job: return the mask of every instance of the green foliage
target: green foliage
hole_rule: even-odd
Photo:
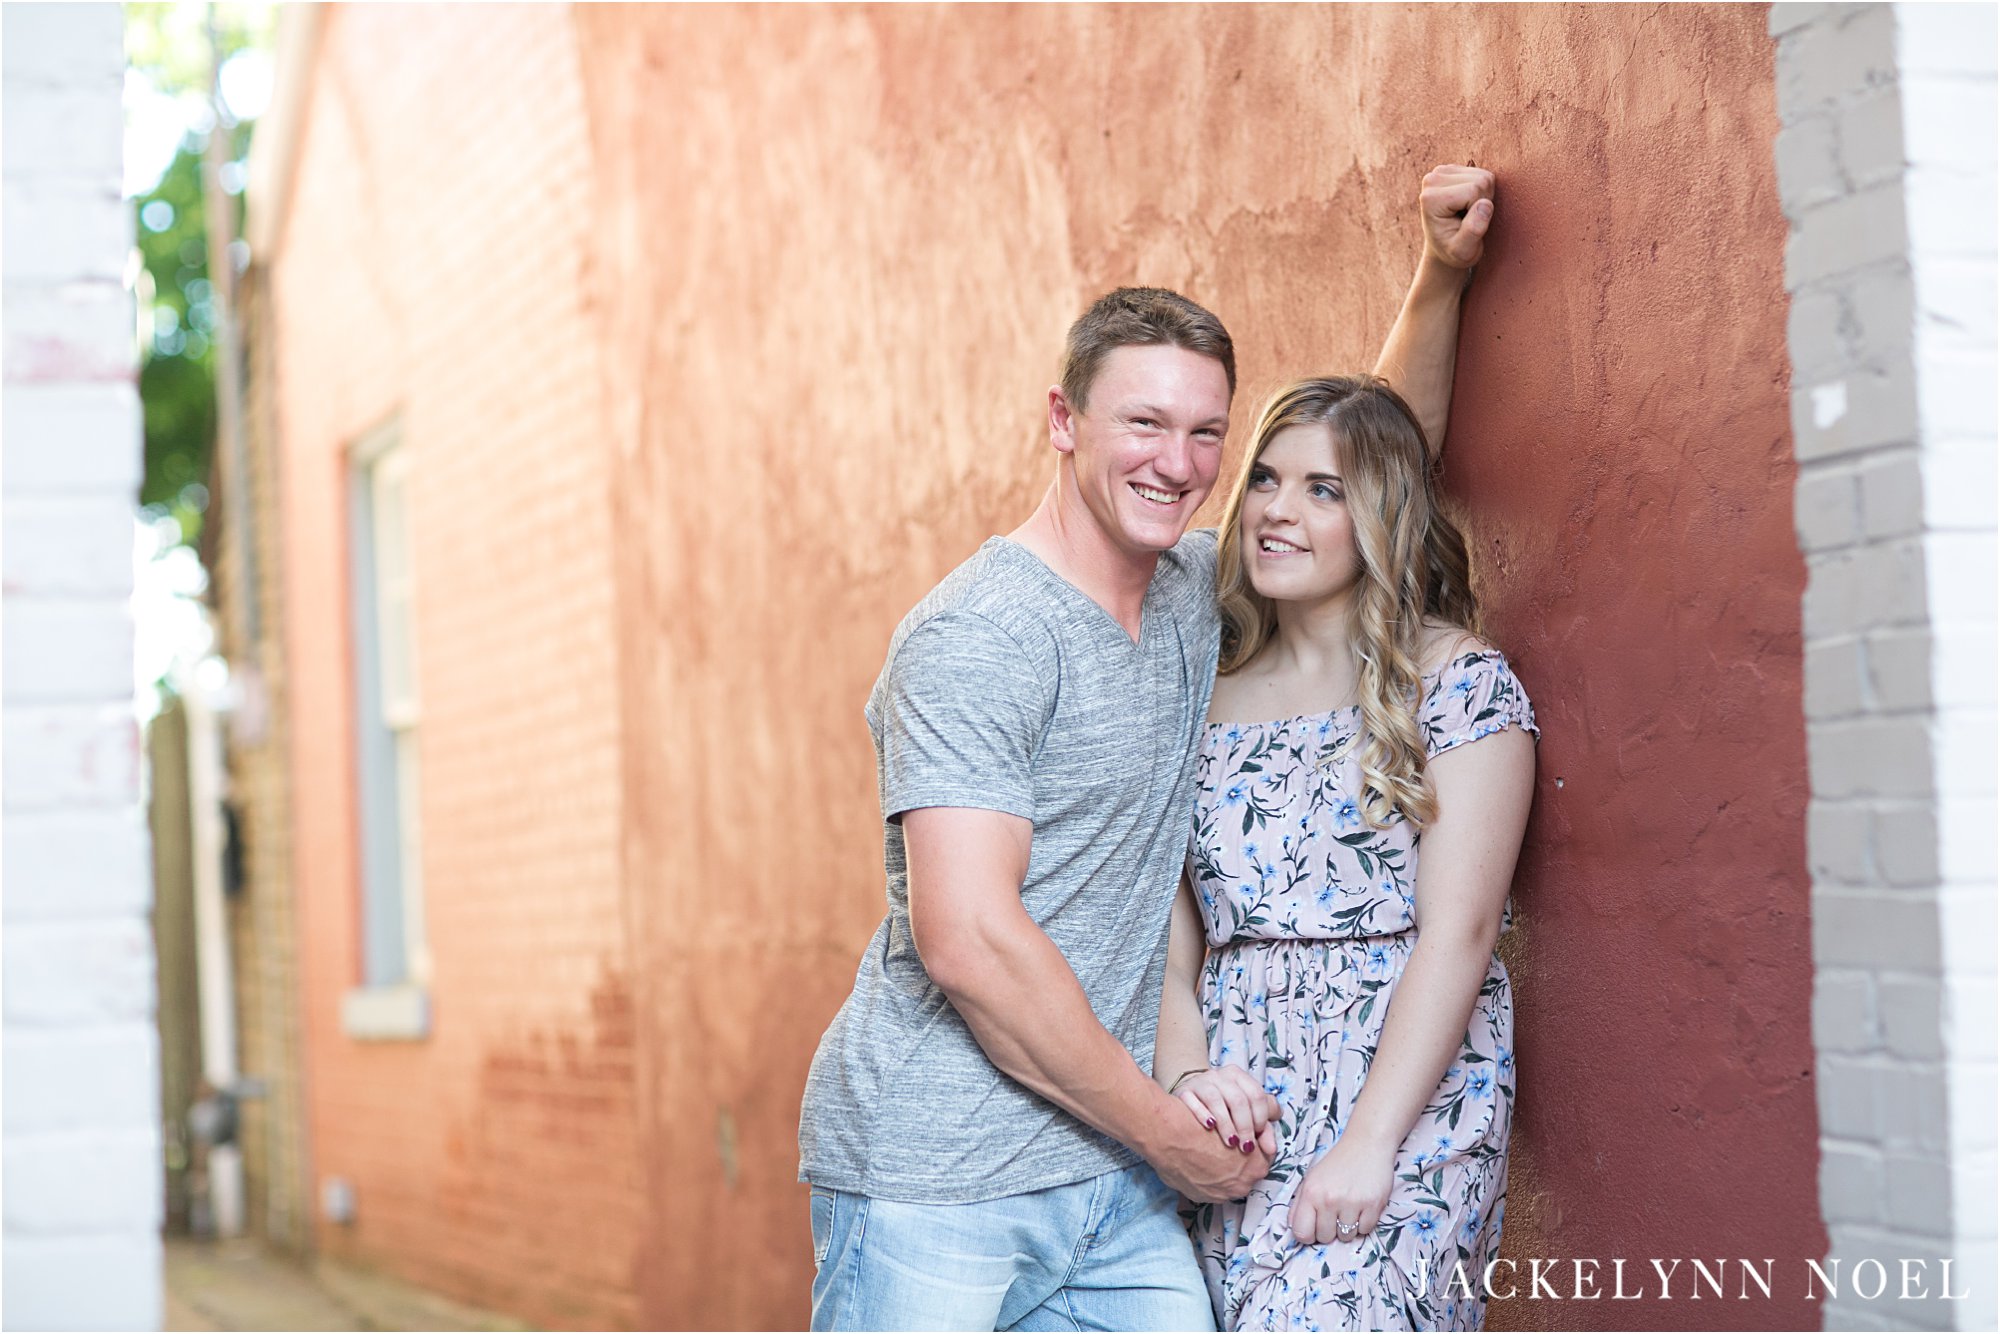
[[[144,507],[176,518],[185,542],[197,541],[217,426],[212,335],[218,314],[210,283],[202,166],[211,121],[206,112],[211,60],[203,6],[186,4],[129,4],[126,8],[127,63],[156,89],[177,98],[190,125],[170,166],[151,190],[133,199],[136,241],[148,279],[141,291],[143,330],[139,384],[145,424],[145,470],[139,501]],[[269,6],[218,6],[217,40],[224,60],[249,46],[269,46],[272,14]],[[253,122],[230,126],[230,157],[239,182],[245,172]],[[235,212],[231,234],[241,236],[243,199],[240,190],[230,196]]]

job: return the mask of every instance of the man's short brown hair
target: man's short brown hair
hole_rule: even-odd
[[[1209,311],[1171,290],[1148,287],[1121,287],[1099,298],[1069,329],[1060,379],[1061,390],[1074,411],[1084,411],[1088,393],[1107,353],[1119,346],[1168,344],[1214,358],[1223,366],[1232,398],[1237,383],[1232,340],[1220,320]]]

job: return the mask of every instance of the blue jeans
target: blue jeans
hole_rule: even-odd
[[[1072,1184],[973,1204],[935,1205],[896,1202],[812,1187],[811,1218],[817,1272],[812,1291],[813,1330],[1215,1330],[1213,1311],[1187,1232],[1178,1213],[1179,1197],[1145,1164]]]

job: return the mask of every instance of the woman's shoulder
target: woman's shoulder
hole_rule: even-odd
[[[1427,623],[1418,650],[1420,675],[1426,680],[1433,680],[1452,666],[1463,663],[1468,659],[1492,659],[1504,665],[1506,659],[1496,647],[1462,627],[1440,623]]]
[[[1420,719],[1430,755],[1513,726],[1539,736],[1529,698],[1501,651],[1478,636],[1455,626],[1428,630],[1422,649],[1425,687]]]

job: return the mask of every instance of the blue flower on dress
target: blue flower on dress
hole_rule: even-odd
[[[1442,1161],[1442,1156],[1427,1151],[1418,1153],[1413,1160],[1413,1166],[1419,1171],[1426,1169],[1435,1162]]]
[[[1462,700],[1470,697],[1475,688],[1475,682],[1469,674],[1461,677],[1451,686],[1451,693]]]
[[[1332,719],[1328,717],[1320,721],[1315,730],[1316,739],[1323,742],[1330,736],[1333,729]]]
[[[1439,1230],[1440,1217],[1435,1211],[1425,1210],[1410,1220],[1410,1228],[1421,1241],[1428,1243],[1434,1240]]]
[[[1224,792],[1222,798],[1225,805],[1232,806],[1240,806],[1247,800],[1248,794],[1246,785],[1240,780],[1231,784]]]
[[[1469,1246],[1478,1236],[1481,1219],[1479,1213],[1475,1212],[1468,1216],[1460,1231],[1461,1240]]]
[[[1483,1099],[1491,1094],[1492,1082],[1490,1073],[1483,1068],[1474,1071],[1467,1079],[1466,1088],[1474,1097]]]
[[[1435,1147],[1440,1158],[1448,1155],[1452,1147],[1452,1143],[1449,1137],[1441,1135],[1436,1138]]]
[[[1267,1073],[1264,1082],[1265,1091],[1282,1103],[1288,1099],[1291,1089],[1291,1077],[1280,1070]]]
[[[1233,725],[1227,729],[1224,735],[1226,742],[1232,747],[1238,744],[1243,739],[1244,733],[1240,726]]]
[[[1244,856],[1248,862],[1254,865],[1258,859],[1260,850],[1257,843],[1244,843],[1242,850]]]
[[[1502,1047],[1497,1050],[1495,1060],[1496,1066],[1502,1077],[1512,1075],[1514,1067],[1514,1055],[1510,1049]]]
[[[1387,970],[1389,963],[1389,957],[1386,948],[1380,945],[1376,945],[1369,950],[1366,959],[1367,966],[1370,971],[1378,974]]]
[[[1360,824],[1360,816],[1357,804],[1352,798],[1344,798],[1335,810],[1335,816],[1338,827],[1347,828]]]
[[[1315,896],[1316,903],[1322,910],[1331,911],[1337,897],[1337,891],[1334,885],[1329,884],[1323,886]]]

